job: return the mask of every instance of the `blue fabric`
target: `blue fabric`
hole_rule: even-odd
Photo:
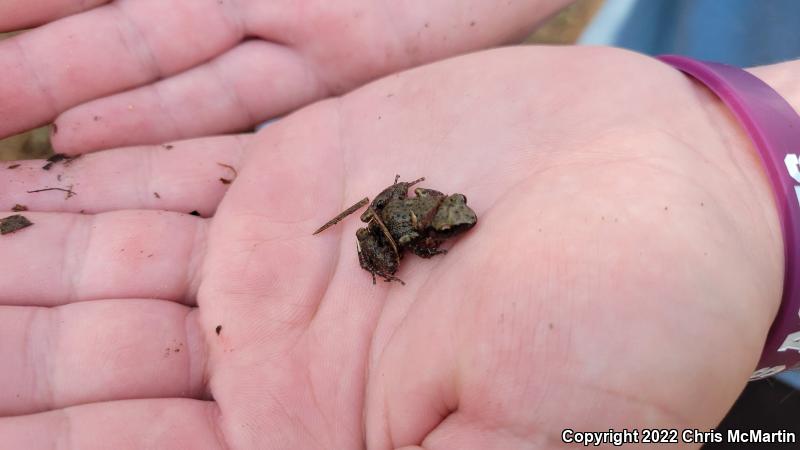
[[[786,60],[800,58],[800,0],[637,0],[632,3],[628,0],[608,0],[603,9],[618,10],[622,7],[627,9],[624,20],[612,25],[617,29],[605,34],[605,42],[598,42],[585,34],[580,43],[603,44],[627,48],[651,55],[673,53],[745,67],[774,63]],[[604,24],[598,23],[589,28],[602,28]],[[601,22],[604,16],[602,12],[597,17]]]

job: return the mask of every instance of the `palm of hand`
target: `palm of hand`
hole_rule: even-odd
[[[145,430],[157,420],[172,427],[171,435],[158,430],[144,432],[154,442],[196,442],[195,448],[224,441],[231,448],[359,448],[365,438],[370,449],[422,444],[426,448],[513,448],[555,445],[563,428],[592,429],[639,424],[709,427],[735,398],[738,382],[708,387],[710,401],[700,406],[680,393],[694,386],[696,376],[746,378],[763,335],[730,336],[731,320],[758,320],[763,333],[769,323],[769,311],[760,311],[749,284],[780,291],[767,269],[780,257],[770,254],[745,260],[727,245],[739,229],[718,236],[720,244],[704,242],[683,226],[711,227],[732,208],[754,205],[753,196],[723,182],[707,191],[695,188],[697,152],[683,140],[684,133],[702,142],[708,159],[726,148],[719,137],[735,127],[724,120],[696,126],[699,117],[716,117],[720,106],[699,107],[709,101],[680,75],[638,56],[608,51],[512,49],[468,57],[391,77],[338,100],[318,104],[267,128],[249,141],[238,177],[208,225],[185,225],[189,219],[152,212],[141,217],[141,229],[162,230],[164,221],[177,221],[197,232],[160,238],[142,231],[151,241],[162,242],[175,279],[188,272],[186,290],[199,307],[192,313],[166,301],[154,306],[163,328],[137,347],[138,364],[113,393],[99,389],[56,406],[102,400],[118,401],[72,408],[73,422],[88,427],[100,410],[121,428]],[[343,206],[388,184],[396,172],[408,177],[426,176],[432,188],[465,193],[479,217],[478,226],[460,239],[449,254],[429,260],[407,257],[399,274],[409,285],[371,285],[369,275],[357,266],[352,220],[316,237],[309,234]],[[176,364],[160,362],[161,373],[144,370],[143,348],[160,348],[166,338],[186,342],[189,353]],[[141,275],[134,286],[108,293],[107,297],[177,298],[160,278]],[[623,69],[649,74],[619,89],[608,88],[594,95],[574,91],[582,82],[610,86]],[[734,341],[743,351],[720,362],[713,349]],[[121,151],[85,158],[84,171],[91,172],[103,159],[121,158]],[[663,270],[689,254],[698,271]],[[712,270],[701,264],[704,256],[687,251],[700,246],[720,264]],[[119,400],[142,397],[202,397],[207,392],[214,400]],[[717,284],[720,271],[741,273],[743,279]],[[705,298],[692,297],[700,278],[709,282]],[[671,87],[669,96],[652,93],[650,83]],[[549,74],[533,68],[556,66],[567,72]],[[651,192],[647,198],[630,194],[634,187]],[[663,205],[684,212],[678,222]],[[690,107],[677,114],[673,101]],[[701,338],[709,347],[691,345]],[[642,227],[662,221],[669,226]],[[638,149],[645,135],[648,148]],[[753,241],[764,236],[744,234]]]

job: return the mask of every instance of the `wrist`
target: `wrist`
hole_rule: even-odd
[[[797,81],[800,76],[800,60],[795,60],[766,66],[762,66],[746,69],[751,73],[766,83],[777,92],[792,106],[794,110],[800,112],[800,86]]]
[[[797,143],[800,139],[800,118],[790,102],[772,87],[752,73],[727,65],[700,61],[680,56],[664,56],[659,58],[702,83],[723,101],[740,124],[753,144],[771,188],[772,204],[780,218],[784,260],[782,299],[777,316],[771,326],[757,370],[751,379],[762,378],[796,366],[800,361],[796,351],[800,351],[800,321],[797,316],[800,309],[800,272],[797,265],[800,260],[800,246],[797,228],[800,224],[800,176],[798,168]],[[785,66],[774,68],[763,75],[778,81],[787,70]]]

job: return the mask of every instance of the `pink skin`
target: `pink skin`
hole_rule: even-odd
[[[339,98],[312,105],[242,141],[236,182],[226,186],[202,159],[183,166],[168,152],[197,147],[213,162],[230,154],[230,142],[220,138],[179,143],[177,149],[119,150],[89,155],[61,172],[84,180],[77,197],[23,196],[20,191],[50,183],[56,175],[29,165],[0,172],[0,205],[29,200],[34,226],[0,240],[0,253],[9,264],[0,276],[0,348],[0,441],[11,448],[65,448],[394,449],[490,449],[559,447],[561,429],[594,430],[629,427],[714,427],[736,398],[755,365],[780,298],[783,262],[781,234],[769,187],[752,146],[724,106],[699,85],[661,63],[634,53],[600,48],[527,48],[495,49],[391,76]],[[358,220],[347,221],[315,237],[311,232],[346,206],[390,184],[396,172],[408,178],[425,175],[427,187],[466,194],[480,221],[441,258],[405,260],[398,274],[408,284],[372,283],[356,259],[354,235]],[[786,90],[800,68],[792,63],[759,69],[758,74],[798,105],[800,92]],[[168,186],[171,172],[181,174],[166,201],[175,212],[153,211],[152,185]],[[73,214],[114,182],[138,186],[136,190],[109,189],[94,216]],[[201,204],[212,219],[181,215]]]
[[[60,153],[76,153],[124,145],[148,144],[248,129],[261,122],[286,113],[315,100],[343,93],[373,79],[405,68],[474,50],[521,40],[541,21],[570,0],[512,0],[499,4],[492,0],[419,0],[405,1],[343,0],[332,3],[327,0],[82,0],[5,0],[0,3],[0,32],[47,23],[42,27],[0,43],[0,118],[0,137],[54,121],[53,144]]]

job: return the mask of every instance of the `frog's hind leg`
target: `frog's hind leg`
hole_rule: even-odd
[[[379,227],[390,244],[395,254],[396,260],[399,265],[400,255],[399,250],[395,241],[391,234],[386,226],[380,218],[378,214],[376,214],[370,206],[371,216],[370,221],[373,221],[378,224]]]
[[[376,283],[376,274],[373,268],[367,263],[365,258],[361,250],[361,247],[358,241],[356,242],[357,248],[357,252],[360,266],[364,269],[370,272],[372,279],[372,284],[375,285]]]

